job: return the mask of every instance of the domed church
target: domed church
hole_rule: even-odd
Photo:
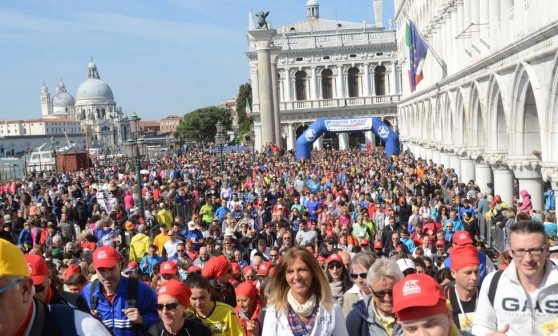
[[[88,75],[86,80],[78,87],[76,99],[68,92],[62,80],[58,84],[55,95],[51,98],[48,88],[44,83],[41,89],[41,109],[43,118],[55,118],[70,119],[80,121],[81,129],[88,138],[90,146],[95,147],[117,146],[123,143],[130,137],[128,117],[122,112],[122,108],[117,106],[113,93],[109,85],[101,79],[96,65],[92,59],[88,66]]]

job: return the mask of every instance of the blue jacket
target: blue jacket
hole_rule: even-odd
[[[99,283],[93,294],[98,299],[97,307],[98,317],[107,328],[111,330],[117,336],[146,335],[146,331],[153,325],[159,322],[160,320],[155,306],[157,302],[156,294],[153,290],[141,281],[138,282],[138,290],[136,307],[139,311],[143,319],[143,323],[134,329],[133,324],[121,310],[128,308],[127,300],[127,286],[129,279],[122,276],[116,290],[116,294],[112,306],[101,291],[101,284]],[[92,284],[88,283],[84,288],[81,295],[86,301],[91,309],[90,294],[90,288]]]

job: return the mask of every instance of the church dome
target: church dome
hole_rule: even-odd
[[[66,107],[73,106],[75,105],[75,101],[74,97],[70,94],[66,92],[58,92],[53,98],[53,106],[58,107]]]
[[[92,99],[102,99],[113,100],[114,98],[113,93],[111,89],[108,84],[104,81],[96,78],[87,78],[79,87],[77,93],[77,100]]]
[[[318,0],[308,0],[306,4],[306,6],[317,6],[319,5]]]

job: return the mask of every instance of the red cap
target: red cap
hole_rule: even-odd
[[[329,229],[326,233],[325,238],[334,238],[335,236],[335,235],[333,231],[329,231]]]
[[[437,248],[438,247],[443,247],[445,246],[445,242],[442,240],[437,240],[435,244]]]
[[[171,279],[163,284],[157,291],[158,296],[164,295],[168,295],[175,298],[187,309],[190,305],[191,291],[189,287],[177,280]]]
[[[171,275],[175,275],[178,273],[178,269],[177,264],[171,261],[167,261],[162,263],[161,262],[160,270],[160,274],[163,275],[167,274]]]
[[[127,268],[134,269],[138,267],[138,263],[136,261],[132,261],[128,263]]]
[[[332,262],[338,262],[342,264],[343,264],[343,262],[342,257],[335,253],[333,254],[332,254],[326,259],[326,263],[328,264]]]
[[[460,246],[463,245],[472,244],[473,242],[468,232],[463,230],[462,230],[455,232],[452,239],[454,243]]]
[[[267,276],[269,271],[270,265],[268,262],[264,262],[259,265],[257,274],[261,276]]]
[[[363,239],[362,241],[361,239],[360,245],[363,246],[367,246],[369,245],[369,241],[367,239]]]
[[[374,249],[383,249],[383,245],[382,241],[378,240],[377,239],[374,243]]]
[[[320,255],[320,256],[317,257],[317,260],[320,261],[325,262],[326,260],[326,258]]]
[[[75,265],[71,264],[73,265],[69,265],[64,274],[63,280],[66,282],[70,279],[70,277],[76,274],[80,274],[81,273],[81,269],[79,265]]]
[[[425,274],[410,274],[398,281],[393,288],[393,307],[392,312],[397,314],[399,321],[406,321],[419,319],[428,316],[439,314],[448,311],[448,309],[442,289],[433,277]]]
[[[240,267],[239,263],[235,262],[233,262],[231,263],[232,269],[232,274],[234,275],[238,275],[240,272]]]
[[[93,256],[93,262],[95,269],[102,268],[111,268],[115,266],[116,262],[120,260],[120,256],[115,248],[108,246],[102,246],[95,249]]]
[[[470,245],[465,245],[463,246],[459,246],[453,247],[450,251],[450,255],[451,269],[456,270],[463,269],[461,268],[472,266],[476,266],[480,265],[480,259],[479,261],[478,250],[474,246]]]
[[[39,255],[26,254],[25,256],[28,265],[30,276],[32,279],[34,285],[39,285],[43,283],[45,279],[48,274],[48,267],[45,260]]]

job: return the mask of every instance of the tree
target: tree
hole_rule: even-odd
[[[213,142],[216,134],[216,129],[215,124],[220,120],[226,130],[230,129],[232,122],[230,114],[227,109],[215,106],[210,106],[208,107],[198,109],[186,114],[181,121],[174,135],[177,139],[185,139],[200,143],[204,143]]]
[[[251,107],[252,105],[252,89],[250,83],[246,83],[241,85],[240,85],[236,101],[236,108],[239,120],[239,139],[243,139],[244,135],[250,131],[253,123],[253,118],[248,118],[246,112],[246,102],[249,101]]]

